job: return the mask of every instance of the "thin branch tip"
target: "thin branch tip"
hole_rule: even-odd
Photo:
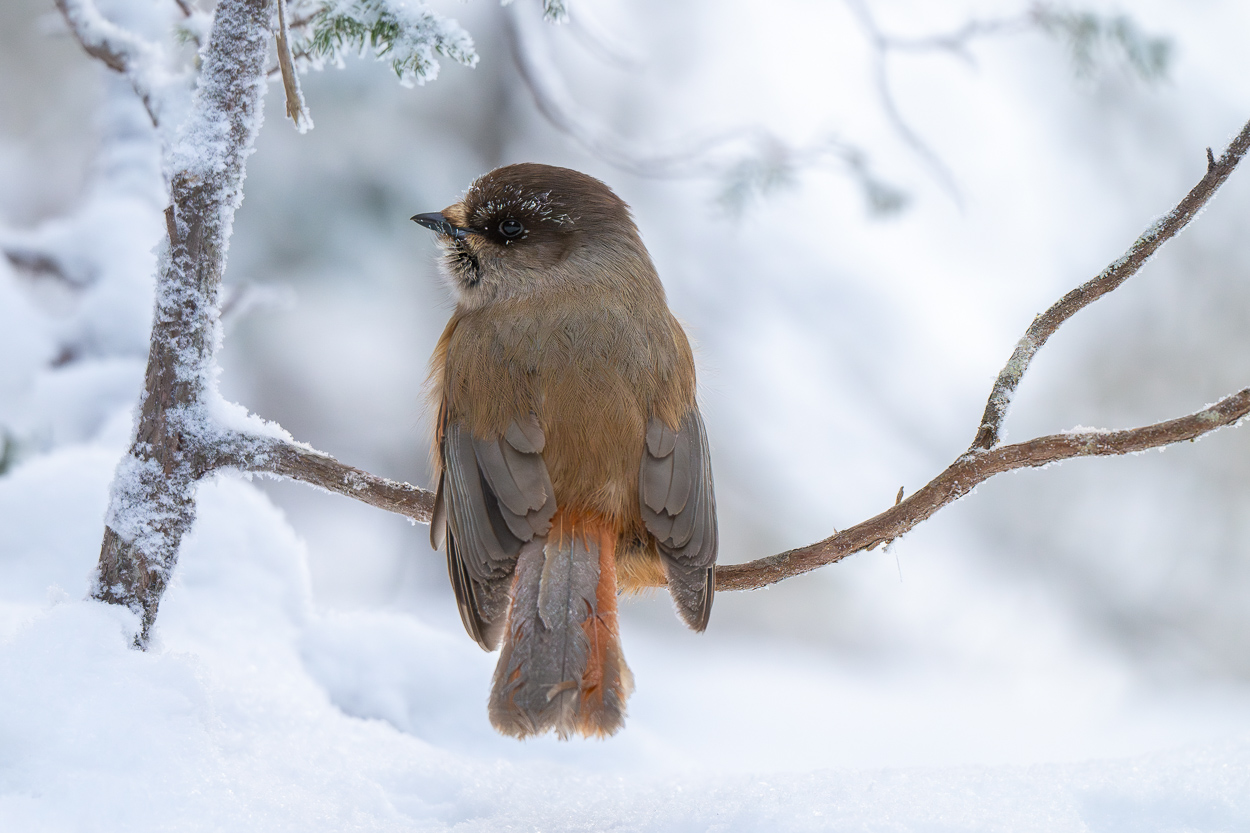
[[[1206,175],[1161,222],[1147,230],[1131,245],[1127,253],[1090,280],[1070,292],[1032,322],[996,380],[972,446],[929,483],[905,498],[901,489],[893,506],[876,516],[811,545],[742,564],[731,565],[716,571],[717,590],[757,589],[841,560],[849,555],[893,542],[946,506],[971,493],[976,486],[999,473],[1026,468],[1034,468],[1076,457],[1123,455],[1194,440],[1226,426],[1240,424],[1250,413],[1250,387],[1185,417],[1121,431],[1084,431],[1040,437],[1008,446],[999,446],[1003,422],[1014,392],[1034,356],[1063,322],[1128,279],[1162,244],[1180,232],[1222,185],[1250,148],[1249,121]],[[1209,164],[1215,154],[1208,150]]]

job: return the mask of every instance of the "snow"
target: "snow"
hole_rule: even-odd
[[[485,721],[484,701],[492,660],[461,634],[447,633],[406,612],[318,613],[312,597],[303,543],[272,504],[248,482],[226,477],[200,487],[200,516],[185,542],[151,651],[129,648],[136,621],[125,609],[84,600],[116,448],[100,442],[72,445],[28,462],[0,480],[0,703],[0,830],[480,830],[872,830],[1159,831],[1243,829],[1250,821],[1250,735],[1113,761],[1019,765],[816,767],[776,752],[804,719],[841,724],[855,745],[869,746],[885,715],[873,714],[869,681],[845,673],[797,672],[791,658],[748,649],[738,661],[712,662],[672,646],[625,637],[643,688],[624,736],[605,742],[517,742],[493,736]],[[644,691],[672,684],[689,689],[686,697],[647,698]],[[906,721],[905,695],[884,706]],[[695,739],[706,731],[720,738],[719,746]],[[693,695],[727,691],[719,703]],[[812,696],[825,700],[823,710],[810,710]],[[955,696],[934,705],[960,709]]]

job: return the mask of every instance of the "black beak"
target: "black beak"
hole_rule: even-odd
[[[459,240],[464,239],[467,235],[467,231],[453,226],[440,212],[417,214],[409,219],[437,233]]]

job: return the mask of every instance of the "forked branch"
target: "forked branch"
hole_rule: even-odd
[[[1151,225],[1133,244],[1123,256],[1112,263],[1097,276],[1068,293],[1049,309],[1033,321],[997,378],[987,403],[972,449],[991,449],[999,442],[1002,424],[1015,391],[1034,356],[1061,324],[1082,309],[1118,287],[1129,278],[1166,242],[1182,230],[1206,204],[1241,161],[1250,146],[1250,123],[1248,123],[1216,160],[1208,148],[1208,171],[1174,209]]]

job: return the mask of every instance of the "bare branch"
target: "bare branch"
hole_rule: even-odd
[[[707,138],[678,150],[648,155],[638,153],[618,138],[605,131],[591,127],[592,121],[571,99],[539,40],[528,32],[519,12],[510,8],[505,14],[507,36],[515,63],[541,114],[555,127],[592,153],[618,168],[643,177],[661,178],[711,173],[715,169],[708,156],[716,149],[735,142],[757,140],[759,131],[735,131]]]
[[[792,179],[795,170],[830,160],[840,162],[860,186],[874,214],[897,211],[906,201],[904,193],[874,175],[865,151],[832,135],[805,146],[791,146],[770,132],[758,127],[733,129],[690,141],[684,147],[649,153],[641,152],[615,133],[595,126],[593,118],[577,105],[563,83],[540,37],[533,33],[518,11],[510,10],[506,15],[508,41],[519,73],[530,92],[540,113],[555,127],[597,157],[618,168],[638,176],[650,178],[720,177],[731,182],[720,200],[732,209],[743,191],[760,191]]]
[[[895,101],[888,77],[887,57],[890,49],[905,41],[886,36],[877,24],[864,0],[845,0],[846,4],[858,21],[872,48],[874,81],[882,108],[886,116],[900,137],[930,170],[934,177],[958,205],[962,205],[963,200],[954,176],[940,157],[907,122]],[[930,46],[916,40],[909,48],[939,48],[946,49],[967,58],[964,45],[973,32],[979,32],[981,28],[970,22],[965,28],[970,33],[961,38],[958,34],[935,39]]]
[[[429,523],[434,502],[433,493],[410,484],[382,478],[342,463],[328,455],[305,446],[274,440],[262,440],[237,434],[232,440],[227,440],[217,445],[215,467],[270,474],[306,483],[409,518],[418,523]]]
[[[1206,204],[1239,163],[1250,146],[1250,122],[1248,122],[1216,161],[1208,150],[1207,173],[1173,210],[1158,220],[1138,238],[1125,254],[1107,267],[1096,277],[1067,294],[1043,314],[1037,317],[1020,340],[1007,363],[999,374],[989,397],[972,449],[991,449],[999,442],[1001,427],[1016,389],[1035,354],[1064,322],[1077,312],[1116,288],[1129,278],[1166,242],[1180,232]]]
[[[46,278],[51,279],[68,287],[77,290],[90,283],[90,279],[68,269],[62,259],[51,253],[40,248],[23,246],[15,244],[0,244],[0,250],[13,267],[32,278]]]
[[[1241,161],[1250,145],[1249,121],[1216,161],[1208,150],[1208,170],[1202,179],[1172,211],[1153,224],[1125,253],[1098,276],[1069,293],[1031,325],[996,382],[974,445],[928,485],[883,513],[810,546],[738,565],[717,568],[717,589],[756,589],[894,540],[988,478],[1005,471],[1040,466],[1074,457],[1128,454],[1196,438],[1237,421],[1250,412],[1250,389],[1244,390],[1190,416],[1124,431],[1080,431],[1037,438],[1023,443],[995,448],[1008,403],[1031,359],[1050,336],[1066,320],[1131,277],[1162,244],[1177,234],[1203,207]]]
[[[970,43],[977,39],[1024,31],[1034,25],[1034,13],[1027,13],[1021,15],[991,19],[971,19],[958,28],[948,33],[918,37],[908,37],[886,34],[874,25],[870,28],[874,38],[880,47],[888,50],[920,52],[931,51],[946,51],[971,63],[972,56],[968,48]]]
[[[716,568],[716,590],[738,590],[757,589],[838,561],[858,551],[869,550],[897,539],[947,505],[955,501],[992,476],[1017,469],[1036,467],[1077,457],[1119,455],[1134,453],[1194,439],[1237,421],[1250,413],[1250,389],[1245,389],[1202,410],[1182,418],[1123,431],[1079,431],[1042,437],[988,451],[969,451],[921,489],[879,515],[814,544],[744,564],[720,566]]]
[[[585,48],[605,62],[625,71],[639,71],[645,64],[645,60],[604,30],[594,19],[586,14],[584,5],[577,8],[577,13],[569,15],[569,30],[582,44]]]
[[[858,22],[872,50],[874,81],[882,109],[898,135],[913,151],[958,204],[962,202],[956,179],[941,158],[908,123],[896,101],[889,81],[888,60],[892,52],[946,52],[971,64],[975,62],[969,47],[974,40],[1035,30],[1067,41],[1079,74],[1088,73],[1094,62],[1093,53],[1097,46],[1109,41],[1117,46],[1130,66],[1145,80],[1157,79],[1165,73],[1170,50],[1166,39],[1143,37],[1131,19],[1122,15],[1107,20],[1087,12],[1075,12],[1053,3],[1033,2],[1021,14],[1005,17],[969,20],[955,30],[942,34],[914,37],[892,35],[882,30],[871,13],[867,0],[843,0]]]
[[[286,100],[286,115],[293,121],[296,128],[301,134],[312,128],[313,123],[301,90],[289,41],[289,34],[286,16],[286,0],[277,0],[279,26],[276,35],[276,49],[278,62],[282,77]]]
[[[150,72],[161,62],[161,51],[158,47],[135,34],[112,23],[100,13],[93,0],[56,0],[56,4],[74,35],[87,53],[126,77],[143,103],[154,126],[159,124],[159,102],[156,98]]]

